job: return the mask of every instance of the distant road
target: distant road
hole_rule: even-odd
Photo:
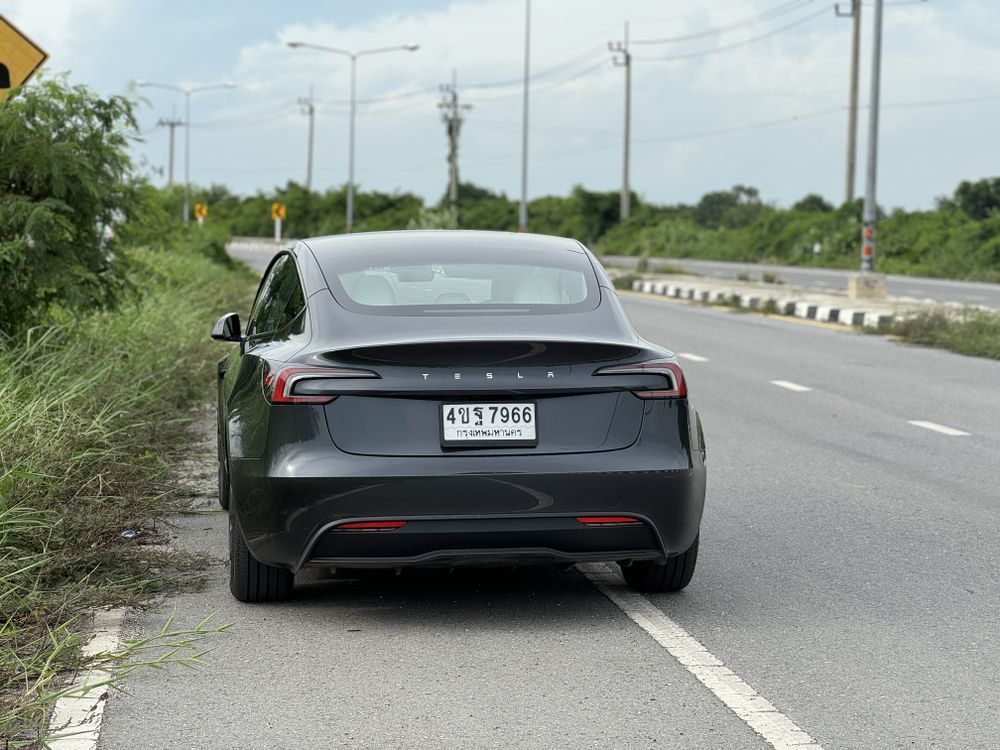
[[[652,269],[664,262],[690,270],[700,275],[719,278],[735,278],[740,274],[747,274],[751,280],[760,280],[763,272],[775,273],[779,279],[792,286],[828,292],[841,291],[846,292],[848,275],[853,272],[846,270],[683,259],[667,259],[649,258]],[[887,292],[889,296],[949,301],[1000,308],[1000,284],[959,281],[895,275],[887,275]],[[636,265],[637,257],[615,256],[603,256],[607,263],[630,267]]]

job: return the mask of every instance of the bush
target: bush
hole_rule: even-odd
[[[962,354],[1000,359],[1000,314],[976,309],[969,309],[957,317],[950,316],[945,310],[938,308],[896,321],[890,328],[889,332],[907,342],[943,348]]]
[[[132,217],[138,202],[126,147],[137,129],[132,104],[122,96],[103,98],[83,86],[68,86],[61,80],[48,80],[17,91],[0,106],[0,206],[0,333],[10,333],[38,320],[57,302],[61,308],[77,311],[114,305],[124,287],[125,265],[111,228]]]

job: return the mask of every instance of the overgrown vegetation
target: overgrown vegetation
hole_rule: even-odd
[[[208,323],[222,309],[246,309],[252,281],[247,273],[223,266],[181,243],[169,252],[139,249],[129,251],[130,281],[145,291],[116,312],[95,312],[72,320],[67,314],[62,320],[6,339],[0,354],[0,639],[0,737],[30,738],[42,721],[57,672],[78,667],[80,615],[92,606],[131,603],[172,584],[187,562],[174,553],[150,552],[146,545],[160,540],[158,529],[166,516],[179,508],[178,489],[168,481],[169,461],[185,443],[186,412],[190,405],[209,396],[218,350],[207,337]]]
[[[649,251],[660,256],[849,268],[857,266],[860,229],[860,200],[835,209],[817,196],[808,196],[789,209],[781,209],[762,202],[755,189],[737,185],[730,191],[705,195],[694,207],[658,207],[642,204],[632,217],[603,234],[595,249],[607,255],[637,255]],[[1000,282],[1000,180],[982,180],[976,183],[962,183],[951,198],[940,199],[937,210],[910,212],[899,210],[881,218],[879,226],[879,269],[886,272]]]
[[[896,321],[880,333],[889,333],[906,342],[942,348],[962,354],[1000,359],[1000,314],[971,308],[959,314],[949,314],[944,308],[936,308]]]
[[[619,223],[619,194],[613,191],[595,192],[576,185],[568,196],[547,196],[529,201],[529,231],[574,237],[604,255],[692,258],[853,268],[858,264],[861,200],[835,208],[818,195],[808,195],[786,210],[765,202],[754,187],[738,185],[729,190],[708,193],[693,205],[658,206],[632,196],[632,215]],[[911,212],[896,210],[881,217],[879,228],[879,270],[894,273],[1000,281],[1000,178],[961,183],[951,197],[939,199],[936,210]],[[516,231],[518,227],[518,202],[475,184],[460,185],[457,217],[451,214],[444,197],[435,205],[425,207],[419,197],[409,193],[389,194],[359,191],[356,195],[356,230],[365,231],[414,227],[466,228]],[[312,194],[294,182],[271,192],[240,198],[221,186],[196,191],[196,200],[209,202],[210,222],[238,235],[270,236],[270,203],[276,200],[288,204],[287,237],[302,237],[344,232],[344,189]],[[161,206],[171,216],[181,215],[182,191],[177,188],[161,193]]]
[[[109,669],[112,681],[140,663],[191,663],[198,658],[197,639],[214,628],[205,622],[190,631],[173,632],[170,627],[151,639],[129,643],[116,653],[86,658],[81,655],[91,607],[132,603],[182,580],[197,562],[173,552],[151,551],[167,515],[182,507],[182,490],[170,482],[168,468],[184,444],[190,406],[210,396],[218,350],[206,336],[211,322],[222,309],[247,309],[253,287],[250,273],[229,263],[220,237],[194,228],[186,235],[162,207],[159,192],[134,180],[125,150],[134,124],[129,101],[118,98],[103,99],[82,87],[69,87],[57,79],[18,93],[0,105],[0,172],[5,188],[0,198],[0,747],[34,747],[44,740],[46,719],[53,702],[67,690],[63,675],[90,664]]]
[[[138,202],[134,185],[130,183],[130,163],[125,149],[135,125],[131,102],[119,96],[103,99],[83,86],[68,87],[57,80],[48,80],[23,92],[0,105],[0,274],[0,331],[29,324],[55,303],[64,309],[80,310],[111,305],[119,298],[125,280],[124,258],[115,252],[117,243],[107,227],[130,220]]]

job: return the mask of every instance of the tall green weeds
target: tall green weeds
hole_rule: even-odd
[[[252,284],[251,274],[207,256],[213,250],[188,248],[169,251],[128,250],[129,280],[139,293],[115,311],[93,312],[83,317],[56,311],[53,324],[0,340],[0,746],[31,746],[40,740],[49,707],[62,688],[58,676],[87,664],[80,651],[89,607],[128,604],[175,584],[189,562],[174,553],[152,549],[165,517],[180,506],[179,492],[169,479],[170,458],[177,456],[185,442],[188,406],[213,394],[215,360],[222,354],[207,335],[218,313],[248,307]],[[191,636],[167,633],[160,645],[194,648]],[[197,657],[194,651],[167,658],[179,661]],[[124,655],[110,656],[121,672]]]

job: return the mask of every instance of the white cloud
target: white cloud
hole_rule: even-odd
[[[437,107],[437,89],[456,69],[463,100],[473,104],[463,130],[461,162],[462,177],[516,195],[520,187],[520,86],[524,37],[524,0],[462,0],[427,8],[418,0],[399,0],[397,11],[352,22],[332,4],[317,21],[289,6],[272,30],[251,33],[214,68],[185,68],[214,80],[227,77],[240,83],[239,91],[197,99],[194,121],[230,121],[236,124],[193,131],[193,174],[197,181],[225,181],[248,193],[304,174],[306,124],[295,100],[314,86],[317,99],[316,181],[321,187],[346,180],[348,61],[340,56],[287,48],[286,42],[298,39],[352,50],[419,42],[418,52],[371,55],[358,61],[358,99],[384,98],[379,104],[360,104],[357,140],[357,179],[367,188],[412,190],[436,200],[445,186],[445,138]],[[803,0],[793,12],[719,35],[662,47],[634,47],[636,57],[705,50],[740,42],[816,13],[821,15],[773,37],[717,54],[676,62],[635,61],[633,100],[633,187],[653,200],[694,201],[703,192],[741,182],[758,185],[766,197],[788,204],[809,191],[841,199],[846,113],[791,119],[846,105],[850,24],[822,0]],[[535,0],[532,23],[532,71],[556,70],[535,80],[531,101],[529,188],[532,195],[564,192],[576,182],[594,189],[616,189],[620,179],[624,73],[610,64],[606,43],[621,38],[623,21],[630,18],[632,39],[669,37],[741,22],[780,5],[772,0],[676,0],[668,5],[656,0]],[[935,1],[885,7],[883,101],[895,103],[1000,94],[1000,6],[991,0]],[[992,133],[1000,116],[1000,100],[981,103],[883,112],[879,197],[888,205],[926,206],[962,179],[1000,173],[1000,144]],[[71,51],[86,30],[86,14],[114,8],[99,0],[16,0],[11,17],[38,30],[39,42]],[[114,64],[128,70],[143,52],[142,45],[109,38]],[[867,102],[871,9],[865,5],[861,101]],[[165,137],[153,132],[146,151],[155,163],[163,162]],[[245,32],[237,16],[221,28],[229,42]],[[180,37],[172,43],[185,59],[198,55]],[[148,76],[179,81],[185,73],[147,70]],[[513,80],[509,87],[467,88],[473,83]],[[601,68],[566,82],[593,62]]]

